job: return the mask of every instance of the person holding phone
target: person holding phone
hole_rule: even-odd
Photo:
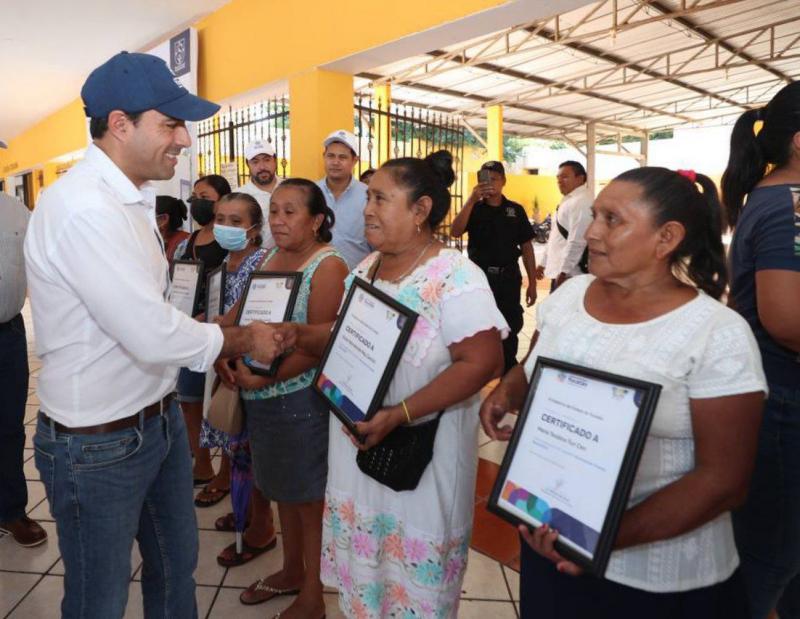
[[[483,164],[478,173],[478,182],[464,206],[451,225],[451,236],[460,238],[465,232],[469,233],[468,255],[486,274],[497,305],[510,327],[509,336],[503,342],[505,373],[515,365],[518,346],[518,335],[523,325],[523,309],[520,302],[520,289],[523,281],[517,260],[522,257],[528,279],[526,302],[529,307],[536,302],[536,264],[532,244],[534,232],[523,206],[504,197],[502,190],[506,183],[504,165],[498,161],[490,161]]]

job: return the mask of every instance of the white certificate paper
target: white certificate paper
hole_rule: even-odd
[[[357,289],[348,306],[324,365],[317,379],[317,387],[354,422],[364,420],[375,395],[401,333],[407,317],[385,303],[361,289]]]
[[[592,558],[604,523],[639,409],[641,391],[553,368],[543,367],[525,424],[498,499],[498,505],[535,527],[545,523],[559,531],[561,541],[588,558]]]
[[[267,323],[274,323],[283,322],[287,308],[291,300],[295,278],[291,277],[253,277],[248,288],[238,323],[241,326],[245,326],[255,321],[261,321]],[[265,370],[269,369],[271,365],[263,364],[247,358],[248,365]]]
[[[209,275],[207,288],[208,300],[206,310],[206,321],[211,322],[220,315],[220,310],[223,292],[222,288],[223,278],[223,269],[218,269]]]
[[[199,281],[199,272],[200,266],[195,264],[186,264],[176,262],[173,266],[172,280],[169,301],[173,306],[187,315],[192,316],[196,298]]]

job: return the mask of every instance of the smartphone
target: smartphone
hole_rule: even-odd
[[[479,170],[477,175],[479,183],[490,183],[490,171],[485,169]]]

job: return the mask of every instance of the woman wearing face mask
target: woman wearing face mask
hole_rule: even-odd
[[[191,447],[194,457],[194,484],[204,486],[195,499],[195,504],[199,507],[211,506],[222,500],[229,493],[229,474],[214,475],[209,449],[199,447],[205,380],[205,374],[184,369],[180,370],[177,386],[178,400],[183,411]],[[186,242],[181,244],[174,255],[184,260],[199,260],[203,262],[204,270],[199,298],[201,307],[199,311],[204,313],[205,281],[208,273],[221,265],[228,252],[216,241],[214,233],[214,204],[223,197],[231,193],[230,185],[224,177],[217,175],[200,177],[195,183],[190,201],[191,216],[201,228],[193,232]]]
[[[226,268],[224,299],[224,313],[230,312],[240,298],[249,276],[263,260],[267,252],[261,248],[263,219],[262,211],[257,201],[249,194],[235,192],[226,195],[218,201],[215,207],[214,232],[215,239],[228,253],[224,261]],[[249,523],[244,533],[242,554],[237,556],[234,543],[224,549],[217,558],[219,564],[228,567],[242,565],[275,546],[276,538],[269,502],[265,500],[258,489],[254,487],[251,497]],[[230,462],[228,450],[230,437],[225,433],[212,427],[203,419],[199,446],[206,448],[220,447],[223,451],[218,477],[224,479],[230,476]],[[235,531],[234,514],[229,513],[215,520],[215,528],[220,531]]]
[[[171,196],[161,195],[156,197],[156,220],[159,232],[164,243],[167,260],[172,263],[176,250],[183,241],[189,238],[189,233],[181,229],[183,223],[187,218],[187,208],[183,201]]]
[[[243,604],[259,604],[279,595],[299,593],[298,598],[279,615],[286,618],[319,619],[325,613],[319,569],[322,510],[327,473],[328,409],[312,392],[311,383],[319,357],[295,351],[284,358],[274,379],[253,374],[238,360],[235,381],[242,389],[250,439],[256,483],[266,498],[277,501],[282,531],[284,568],[254,583],[240,597]],[[270,230],[277,245],[266,257],[260,270],[302,272],[302,279],[292,319],[296,322],[312,324],[329,323],[334,319],[341,301],[348,267],[341,256],[330,244],[334,216],[320,189],[311,181],[296,178],[283,181],[272,194],[269,215]]]

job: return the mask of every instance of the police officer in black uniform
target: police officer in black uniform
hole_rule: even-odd
[[[535,259],[531,241],[534,236],[534,231],[522,206],[506,198],[502,193],[506,180],[504,167],[499,161],[491,161],[483,164],[479,172],[479,182],[451,226],[451,235],[460,238],[466,231],[469,235],[468,250],[469,258],[479,266],[486,274],[498,308],[508,323],[511,331],[508,338],[503,341],[505,372],[515,365],[518,345],[518,335],[523,325],[523,309],[520,302],[520,292],[522,281],[518,260],[522,255],[529,282],[526,294],[527,305],[532,306],[536,299]]]

